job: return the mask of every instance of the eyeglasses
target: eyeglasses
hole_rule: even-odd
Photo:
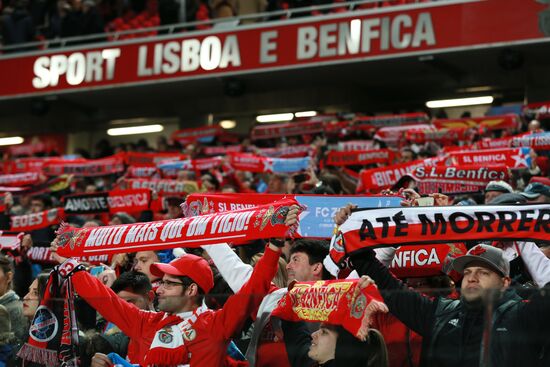
[[[175,287],[176,286],[184,286],[184,284],[180,282],[175,282],[167,280],[161,280],[158,282],[159,286],[159,287],[163,287],[166,289],[171,289]]]

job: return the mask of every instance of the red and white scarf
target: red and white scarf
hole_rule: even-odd
[[[502,164],[513,169],[524,168],[530,168],[531,159],[529,154],[530,148],[501,148],[499,149],[493,149],[469,151],[458,151],[449,153],[449,157],[455,164],[462,165],[473,165],[477,164],[482,165],[491,165]]]
[[[189,353],[185,342],[192,342],[196,337],[196,332],[193,328],[193,324],[196,322],[200,315],[206,312],[211,312],[203,305],[194,311],[189,315],[183,314],[177,315],[179,320],[158,330],[154,337],[149,350],[145,356],[144,361],[145,365],[152,366],[176,366],[190,363]],[[174,318],[174,315],[169,316],[169,318]]]
[[[141,167],[156,167],[157,164],[163,161],[168,161],[183,160],[188,158],[187,155],[175,152],[156,152],[152,153],[142,152],[127,152],[123,153],[119,153],[118,155],[124,158],[124,163],[130,166]]]
[[[64,216],[64,210],[61,208],[53,208],[45,211],[23,215],[11,217],[11,231],[20,231],[27,232],[43,228],[46,228],[50,226],[60,224]]]
[[[425,165],[424,161],[420,160],[416,161],[393,165],[385,167],[364,170],[360,172],[361,182],[361,186],[357,188],[358,192],[368,190],[372,190],[377,191],[388,188],[394,185],[400,178],[416,169]]]
[[[58,231],[59,247],[58,253],[65,257],[86,256],[144,251],[152,251],[182,247],[188,247],[197,248],[203,245],[227,242],[235,244],[241,244],[254,240],[288,236],[296,230],[297,224],[290,229],[284,225],[285,218],[291,205],[297,205],[297,201],[290,199],[284,199],[268,205],[259,206],[253,209],[222,213],[218,213],[189,218],[122,225],[78,229],[63,224]]]
[[[121,189],[149,189],[156,192],[160,195],[183,196],[195,192],[199,190],[197,182],[193,181],[180,181],[172,179],[132,178],[121,180],[118,186]]]
[[[332,239],[331,243],[330,256],[337,265],[344,259],[345,255],[366,247],[382,247],[409,244],[413,245],[448,242],[461,242],[473,240],[519,240],[550,241],[550,204],[542,205],[510,205],[506,206],[490,205],[485,206],[417,207],[373,209],[357,210],[349,217]]]
[[[50,160],[44,165],[43,170],[44,174],[51,176],[57,176],[63,174],[72,174],[78,177],[91,177],[108,175],[116,173],[120,173],[125,170],[123,158],[119,155],[115,155],[110,157],[93,160],[80,159],[70,160],[58,158],[60,159]]]
[[[27,173],[8,174],[4,175],[0,175],[0,186],[24,186],[33,185],[37,183],[40,179],[40,174],[37,172],[25,172]]]
[[[85,214],[108,213],[114,214],[118,212],[137,213],[145,210],[149,210],[152,200],[151,189],[130,189],[128,190],[114,190],[107,192],[102,192],[87,194],[68,195],[63,197],[64,207],[65,214]]]
[[[395,157],[395,153],[388,149],[378,149],[380,150],[358,151],[346,151],[342,152],[336,151],[330,151],[327,156],[326,161],[326,165],[331,166],[367,165],[372,164],[391,164]]]
[[[418,167],[411,173],[407,175],[415,180],[417,186],[421,194],[440,193],[448,194],[465,193],[472,193],[482,191],[489,181],[498,180],[507,180],[508,176],[508,170],[507,166],[503,165],[481,166],[483,165],[466,165],[462,166],[444,166]]]
[[[517,129],[520,125],[521,120],[518,115],[514,114],[505,114],[507,115],[462,118],[458,119],[437,119],[432,122],[437,128],[484,128],[489,130],[510,129]]]
[[[382,308],[382,299],[376,287],[372,285],[363,289],[357,289],[358,279],[350,280],[334,280],[310,282],[297,282],[293,283],[288,293],[282,297],[271,315],[289,321],[295,321],[321,322],[341,326],[358,338],[363,339],[367,336],[372,314]]]

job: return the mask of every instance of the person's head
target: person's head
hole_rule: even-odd
[[[402,163],[411,162],[416,159],[416,155],[412,149],[408,148],[404,148],[401,152],[401,161]]]
[[[31,213],[38,213],[48,209],[51,208],[52,204],[50,199],[47,196],[43,195],[38,195],[31,198],[30,207]]]
[[[550,186],[545,185],[539,182],[534,182],[529,184],[521,194],[523,196],[526,198],[528,203],[550,203]]]
[[[324,272],[323,261],[329,251],[328,245],[325,241],[311,240],[298,240],[292,245],[290,252],[290,258],[287,265],[288,277],[288,281],[290,282],[294,280],[303,281],[313,281],[323,279]]]
[[[0,254],[0,297],[6,293],[13,288],[13,278],[15,273],[13,263],[10,258],[4,255]]]
[[[44,271],[37,276],[37,278],[30,284],[28,292],[23,299],[23,314],[27,319],[32,319],[45,293],[47,284],[49,277],[49,272]]]
[[[487,184],[485,191],[485,198],[484,203],[487,204],[497,197],[503,194],[509,193],[513,193],[513,188],[509,184],[504,181],[492,181]]]
[[[134,262],[133,270],[143,273],[148,277],[151,282],[156,281],[159,277],[152,275],[150,269],[150,267],[153,263],[161,261],[157,255],[154,251],[141,251],[137,252],[135,257]]]
[[[269,193],[278,194],[282,194],[286,193],[287,181],[289,180],[289,176],[285,174],[272,174],[269,179],[267,192]]]
[[[309,357],[320,364],[333,360],[336,367],[388,367],[388,361],[387,350],[383,336],[376,330],[370,328],[366,342],[359,340],[350,333],[340,326],[335,326],[327,324],[322,324],[318,331],[312,333],[312,342],[308,354]]]
[[[86,220],[82,226],[82,228],[88,228],[93,227],[104,226],[104,223],[97,219],[88,219],[90,220]]]
[[[168,197],[164,199],[166,204],[167,210],[166,219],[174,219],[182,217],[183,215],[182,209],[181,209],[180,205],[182,202],[182,198],[176,197]]]
[[[219,183],[215,176],[209,173],[208,173],[201,176],[201,186],[207,191],[217,191],[219,187]]]
[[[206,260],[198,256],[187,254],[174,260],[167,264],[161,263],[154,263],[151,267],[151,273],[155,276],[162,278],[159,288],[157,289],[158,299],[158,308],[162,311],[173,313],[177,313],[194,310],[201,305],[205,294],[209,293],[214,286],[213,273]]]
[[[146,310],[152,310],[152,299],[151,294],[152,286],[150,281],[146,274],[136,271],[129,271],[121,274],[114,282],[111,287],[111,288],[119,297],[141,309]]]
[[[113,215],[113,216],[109,223],[109,225],[110,225],[131,224],[136,222],[136,220],[126,212],[118,212]]]
[[[533,132],[539,130],[541,126],[541,125],[539,121],[535,119],[536,120],[532,120],[528,125],[528,130],[529,132]]]
[[[466,255],[455,258],[453,262],[453,268],[463,276],[461,291],[462,298],[467,302],[472,303],[481,301],[490,291],[495,291],[499,294],[509,287],[511,280],[509,276],[510,270],[510,266],[508,260],[504,257],[504,252],[500,249],[489,245],[479,244],[468,251]]]

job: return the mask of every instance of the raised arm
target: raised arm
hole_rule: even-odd
[[[210,245],[201,246],[208,254],[213,261],[222,276],[234,293],[237,293],[250,278],[252,274],[253,268],[250,264],[245,264],[231,248],[226,243]]]

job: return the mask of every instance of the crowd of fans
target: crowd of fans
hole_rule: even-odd
[[[537,292],[550,282],[550,244],[518,241],[464,242],[467,253],[455,258],[450,268],[441,267],[433,276],[416,276],[411,272],[397,280],[389,267],[399,246],[363,251],[350,255],[351,277],[359,278],[359,289],[376,284],[385,303],[377,304],[367,337],[361,340],[339,325],[284,321],[269,318],[271,296],[282,292],[296,280],[300,282],[334,279],[323,263],[329,252],[329,240],[303,238],[266,239],[234,247],[229,244],[118,254],[99,264],[63,258],[57,254],[59,243],[55,225],[26,232],[16,247],[3,246],[0,258],[0,367],[25,364],[16,354],[35,328],[40,303],[50,291],[49,272],[54,265],[58,274],[72,278],[78,319],[80,365],[99,367],[128,363],[137,365],[254,366],[476,366],[489,361],[489,366],[546,366],[550,361],[546,334],[550,326],[548,292]],[[387,148],[384,140],[374,139],[376,131],[360,130],[349,132],[303,134],[255,141],[242,137],[229,142],[231,134],[223,134],[208,143],[198,140],[182,144],[161,137],[154,149],[144,141],[113,146],[107,141],[99,142],[93,153],[77,151],[83,158],[102,158],[126,152],[157,153],[176,152],[193,159],[205,158],[207,148],[226,147],[262,154],[263,148],[274,148],[271,152],[296,154],[291,148],[306,145],[313,164],[297,173],[252,172],[233,169],[226,162],[207,170],[180,169],[170,177],[178,182],[194,182],[188,193],[254,193],[336,195],[358,193],[358,171],[381,167],[383,163],[371,163],[366,166],[341,167],[326,165],[327,155],[345,141],[371,142],[375,148]],[[427,205],[420,199],[430,197],[433,205],[550,204],[550,183],[546,150],[531,149],[531,165],[514,170],[507,180],[493,180],[477,193],[419,195],[414,186],[400,187],[392,185],[369,194],[402,195],[402,206]],[[63,189],[37,194],[7,190],[3,195],[4,212],[0,216],[0,229],[10,232],[14,218],[62,206],[62,198],[69,194],[93,193],[115,189],[129,173],[129,166],[125,172],[89,177],[72,176]],[[181,218],[182,196],[167,195],[161,208],[134,213],[70,215],[65,219],[73,226],[82,228]],[[417,145],[402,137],[388,147],[396,154],[388,166],[441,157],[446,147],[436,140]],[[507,130],[476,130],[469,143],[519,134],[545,134],[545,129],[538,120]],[[354,207],[353,202],[334,215],[335,225],[343,225]],[[47,258],[37,261],[28,255],[32,248],[51,251]],[[293,226],[298,219],[298,207],[292,207],[285,218],[285,225]],[[487,303],[484,291],[493,290],[493,303]],[[6,154],[6,161],[18,159]]]
[[[316,10],[310,12],[296,14],[300,16],[348,11],[344,0],[169,0],[133,0],[127,1],[105,0],[68,0],[50,1],[28,0],[9,0],[0,2],[1,19],[0,24],[2,45],[7,46],[36,41],[51,40],[62,38],[84,36],[144,29],[173,24],[193,22],[204,22],[210,20],[297,8],[342,3],[341,7]],[[416,0],[390,0],[377,3],[357,5],[358,9],[417,2]],[[153,29],[149,31],[119,35],[117,39],[152,36],[158,34],[157,30]],[[211,28],[213,24],[207,23],[180,29],[177,31],[186,31]],[[243,19],[242,24],[271,19],[271,17]],[[69,44],[89,42],[92,40],[82,39]],[[277,15],[273,19],[283,19],[287,16]],[[105,40],[101,38],[93,37],[94,42]]]

